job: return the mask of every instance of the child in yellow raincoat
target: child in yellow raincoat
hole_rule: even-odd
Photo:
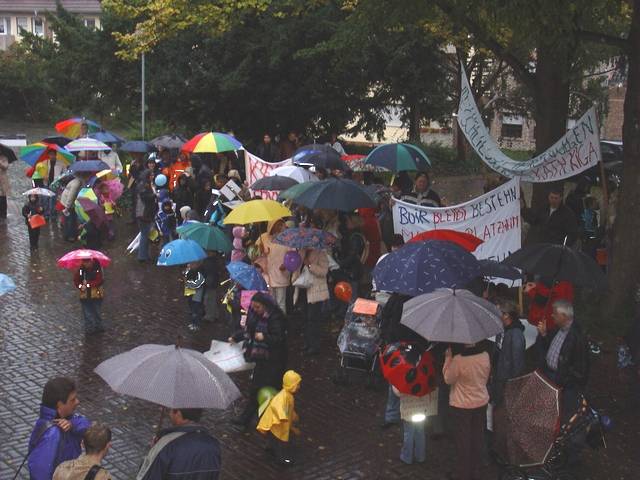
[[[285,465],[291,465],[293,462],[287,448],[289,441],[290,431],[292,431],[297,435],[301,434],[299,430],[292,425],[300,419],[294,409],[295,402],[294,395],[299,389],[302,380],[300,375],[292,370],[288,370],[283,377],[283,387],[281,391],[272,398],[264,410],[256,429],[263,434],[269,434],[267,451],[275,455],[278,461]]]

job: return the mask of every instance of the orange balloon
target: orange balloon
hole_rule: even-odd
[[[334,293],[337,298],[342,301],[346,303],[350,303],[352,296],[352,288],[349,282],[341,281],[336,284],[334,289]]]

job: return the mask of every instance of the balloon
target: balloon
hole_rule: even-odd
[[[233,247],[236,249],[243,249],[243,242],[242,238],[234,238],[233,241]]]
[[[167,178],[164,174],[160,174],[156,176],[154,181],[156,186],[158,187],[162,187],[166,185],[167,183]]]
[[[302,264],[302,260],[298,252],[292,250],[286,253],[284,257],[283,263],[285,267],[288,271],[292,273],[300,268]]]
[[[257,397],[258,406],[264,403],[265,401],[269,401],[271,398],[277,394],[277,390],[275,388],[268,386],[264,386],[266,387],[262,387],[258,392]]]
[[[233,227],[232,232],[234,238],[242,238],[244,237],[246,232],[245,227],[241,226],[235,226],[237,227]]]
[[[235,249],[231,252],[231,261],[241,261],[244,259],[245,255],[245,250]]]
[[[336,283],[334,291],[336,298],[348,304],[351,300],[353,292],[350,283],[343,281]]]

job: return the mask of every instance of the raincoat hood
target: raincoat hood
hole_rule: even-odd
[[[285,222],[281,219],[275,219],[277,220],[272,220],[268,222],[267,229],[267,233],[272,234],[272,231],[275,226],[280,222]]]
[[[300,384],[302,379],[300,375],[296,372],[292,370],[288,370],[283,377],[283,389],[291,393],[295,393],[299,384]]]

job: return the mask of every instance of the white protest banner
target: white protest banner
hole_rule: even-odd
[[[596,165],[601,160],[598,126],[594,107],[588,110],[565,135],[546,151],[527,161],[513,160],[502,152],[486,127],[478,110],[463,67],[462,69],[461,80],[461,93],[457,121],[469,143],[484,162],[495,171],[509,178],[517,177],[521,180],[536,183],[556,181],[571,177]]]
[[[500,261],[521,247],[520,190],[518,179],[512,179],[499,187],[466,203],[443,208],[423,207],[397,200],[393,206],[394,233],[402,235],[406,242],[421,232],[439,229],[448,229],[472,234],[484,241],[473,253],[479,259],[489,259]]]
[[[277,168],[290,165],[291,165],[293,160],[289,159],[276,163],[270,163],[263,160],[257,156],[245,150],[245,165],[246,179],[249,186],[256,182],[258,180],[269,175],[269,172]],[[260,195],[264,199],[277,199],[279,192],[273,191],[259,190],[261,191],[252,191],[252,194]]]

